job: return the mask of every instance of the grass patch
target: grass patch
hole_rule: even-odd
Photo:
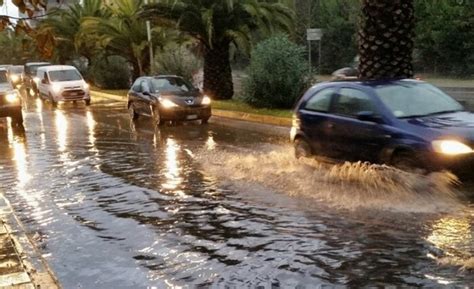
[[[119,96],[124,97],[126,97],[128,93],[129,90],[128,89],[116,90],[112,90],[102,89],[94,87],[91,89],[94,91],[110,94]]]
[[[278,109],[256,108],[249,105],[239,100],[232,100],[214,100],[212,106],[213,108],[223,110],[235,111],[248,113],[252,114],[267,115],[279,117],[283,117],[292,118],[292,110]]]

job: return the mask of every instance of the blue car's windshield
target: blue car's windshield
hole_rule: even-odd
[[[391,84],[386,84],[373,87],[382,101],[392,112],[397,118],[421,117],[426,116],[463,110],[463,107],[455,100],[437,88],[427,83],[411,82],[398,82]]]

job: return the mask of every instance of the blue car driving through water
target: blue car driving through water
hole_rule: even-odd
[[[461,104],[439,89],[428,83],[416,80],[403,79],[388,81],[337,81],[318,84],[309,89],[297,103],[294,112],[291,139],[294,144],[296,157],[316,155],[333,159],[340,159],[352,161],[366,161],[391,165],[403,169],[419,168],[430,171],[446,169],[459,173],[470,172],[474,166],[474,114],[465,110]]]

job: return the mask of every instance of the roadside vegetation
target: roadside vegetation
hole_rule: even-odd
[[[245,109],[253,107],[288,110],[305,89],[317,79],[316,73],[327,75],[342,67],[353,66],[356,55],[360,55],[361,72],[368,78],[378,78],[391,75],[420,76],[439,85],[454,85],[471,86],[468,80],[474,78],[474,58],[472,52],[474,45],[474,1],[435,1],[421,0],[401,1],[407,5],[397,6],[398,1],[322,0],[234,0],[223,1],[157,0],[146,6],[144,0],[84,0],[68,9],[48,10],[48,16],[31,22],[29,27],[23,19],[14,23],[5,18],[0,18],[0,43],[5,53],[0,56],[2,63],[22,63],[33,60],[48,60],[55,63],[76,65],[93,85],[102,89],[126,89],[137,76],[156,73],[181,75],[191,81],[199,82],[205,92],[215,100],[229,100],[224,106]],[[306,28],[322,28],[324,32],[319,56],[316,42],[311,51],[313,75],[308,74]],[[387,26],[392,34],[386,38],[380,30],[373,34],[372,21],[382,21],[395,13],[401,13],[409,26]],[[23,0],[15,1],[23,12],[42,5],[42,1]],[[236,84],[234,67],[243,72],[243,80]],[[384,51],[389,51],[400,59],[383,59]],[[148,42],[146,24],[150,20],[152,41]],[[155,59],[150,60],[150,47]],[[388,38],[393,44],[385,43]]]

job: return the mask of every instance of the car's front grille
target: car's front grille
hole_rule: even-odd
[[[85,96],[85,92],[83,90],[79,89],[75,89],[73,90],[67,90],[63,91],[62,96],[66,99],[77,99],[82,98]]]

